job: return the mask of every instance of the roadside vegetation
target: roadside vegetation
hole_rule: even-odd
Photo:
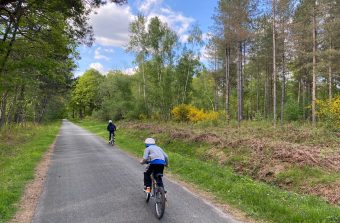
[[[48,124],[39,125],[28,123],[24,125],[19,125],[7,126],[4,128],[0,129],[0,222],[5,222],[10,219],[18,208],[18,203],[24,190],[26,183],[34,177],[34,169],[44,153],[48,149],[55,139],[60,127],[60,122],[56,122]]]
[[[336,198],[340,177],[338,171],[328,166],[322,162],[314,164],[305,159],[303,152],[292,153],[289,148],[279,157],[275,156],[282,146],[276,151],[275,148],[282,144],[285,149],[285,141],[294,141],[293,145],[296,150],[299,146],[315,148],[326,143],[330,154],[338,149],[335,135],[319,130],[308,130],[308,127],[291,125],[286,128],[295,130],[292,132],[282,128],[281,133],[271,134],[270,124],[262,123],[247,123],[241,129],[233,128],[238,125],[227,127],[213,127],[207,124],[203,126],[157,122],[117,122],[118,129],[116,136],[117,143],[120,148],[140,157],[144,148],[143,141],[146,137],[151,136],[156,138],[159,145],[163,147],[170,156],[170,172],[179,176],[182,180],[195,184],[201,189],[212,194],[221,202],[225,202],[243,211],[252,218],[265,220],[271,222],[338,222],[340,218],[339,197]],[[106,123],[90,120],[84,120],[77,123],[106,139],[107,138]],[[262,151],[256,148],[262,139]],[[222,139],[231,143],[221,146]],[[323,151],[324,157],[328,157],[327,152]],[[305,140],[313,136],[315,140]],[[294,157],[299,154],[303,157]],[[328,191],[323,193],[322,188]],[[272,147],[267,147],[269,142]],[[238,136],[243,133],[241,138]]]

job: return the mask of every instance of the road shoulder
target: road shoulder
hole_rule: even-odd
[[[29,182],[25,187],[25,190],[21,199],[18,205],[18,210],[14,216],[8,223],[14,223],[31,222],[32,220],[41,195],[42,193],[47,174],[51,162],[51,158],[55,145],[55,141],[45,153],[35,169],[34,179]]]

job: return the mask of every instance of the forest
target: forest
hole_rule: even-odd
[[[300,120],[315,124],[317,120],[324,121],[335,128],[339,128],[339,46],[339,42],[340,8],[336,1],[292,1],[285,0],[269,3],[265,1],[219,1],[212,18],[214,22],[205,45],[202,33],[197,25],[192,26],[186,43],[181,43],[174,31],[156,17],[149,21],[141,14],[130,26],[131,35],[127,51],[134,53],[138,71],[132,76],[123,75],[121,71],[113,71],[104,76],[93,70],[89,70],[78,81],[72,94],[71,105],[73,113],[81,117],[93,115],[100,119],[149,118],[167,120],[174,118],[173,109],[180,105],[179,113],[187,114],[191,108],[182,104],[192,105],[198,114],[199,110],[217,112],[221,115],[210,116],[209,120],[223,117],[228,120],[271,120],[274,125],[279,122]],[[203,64],[200,59],[204,56],[208,57],[208,64]],[[92,90],[85,90],[84,85],[88,86]],[[205,49],[203,56],[201,49],[204,45]]]
[[[136,72],[132,75],[127,75],[119,70],[113,70],[105,75],[91,68],[78,78],[73,76],[79,54],[77,50],[79,45],[85,44],[90,46],[94,42],[92,27],[88,24],[89,6],[98,7],[105,1],[72,1],[19,1],[1,0],[1,26],[0,77],[1,81],[0,126],[14,123],[39,122],[65,117],[81,118],[92,116],[101,120],[140,119],[192,121],[197,122],[203,121],[216,123],[234,121],[240,124],[242,120],[266,120],[272,122],[274,126],[291,121],[299,121],[310,123],[314,126],[318,123],[334,130],[339,130],[340,108],[339,84],[340,34],[340,7],[338,2],[333,0],[310,1],[304,0],[218,0],[212,16],[212,23],[209,33],[202,33],[198,24],[191,25],[187,41],[181,42],[175,31],[157,17],[148,18],[140,13],[130,25],[129,43],[126,47],[126,52],[135,55]],[[126,1],[117,1],[119,5]]]

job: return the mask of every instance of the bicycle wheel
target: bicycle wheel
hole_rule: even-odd
[[[165,196],[165,192],[163,187],[158,187],[155,194],[155,211],[156,215],[160,220],[163,216],[165,211],[165,204],[166,200]]]
[[[111,134],[111,143],[110,143],[113,147],[115,142],[114,134]]]

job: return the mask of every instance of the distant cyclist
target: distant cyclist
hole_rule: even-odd
[[[113,123],[112,120],[109,120],[108,126],[107,127],[107,131],[109,131],[109,143],[110,143],[112,139],[111,140],[111,136],[114,136],[115,135],[116,127]]]
[[[164,166],[168,166],[168,157],[166,153],[161,148],[156,145],[155,144],[155,140],[152,138],[147,138],[145,141],[145,145],[146,147],[144,151],[143,159],[139,162],[142,164],[149,163],[149,165],[146,169],[144,173],[144,191],[148,193],[150,193],[151,189],[151,176],[152,172],[155,175],[159,173],[163,174]],[[159,186],[163,187],[163,183],[161,178],[160,177],[158,184]]]

